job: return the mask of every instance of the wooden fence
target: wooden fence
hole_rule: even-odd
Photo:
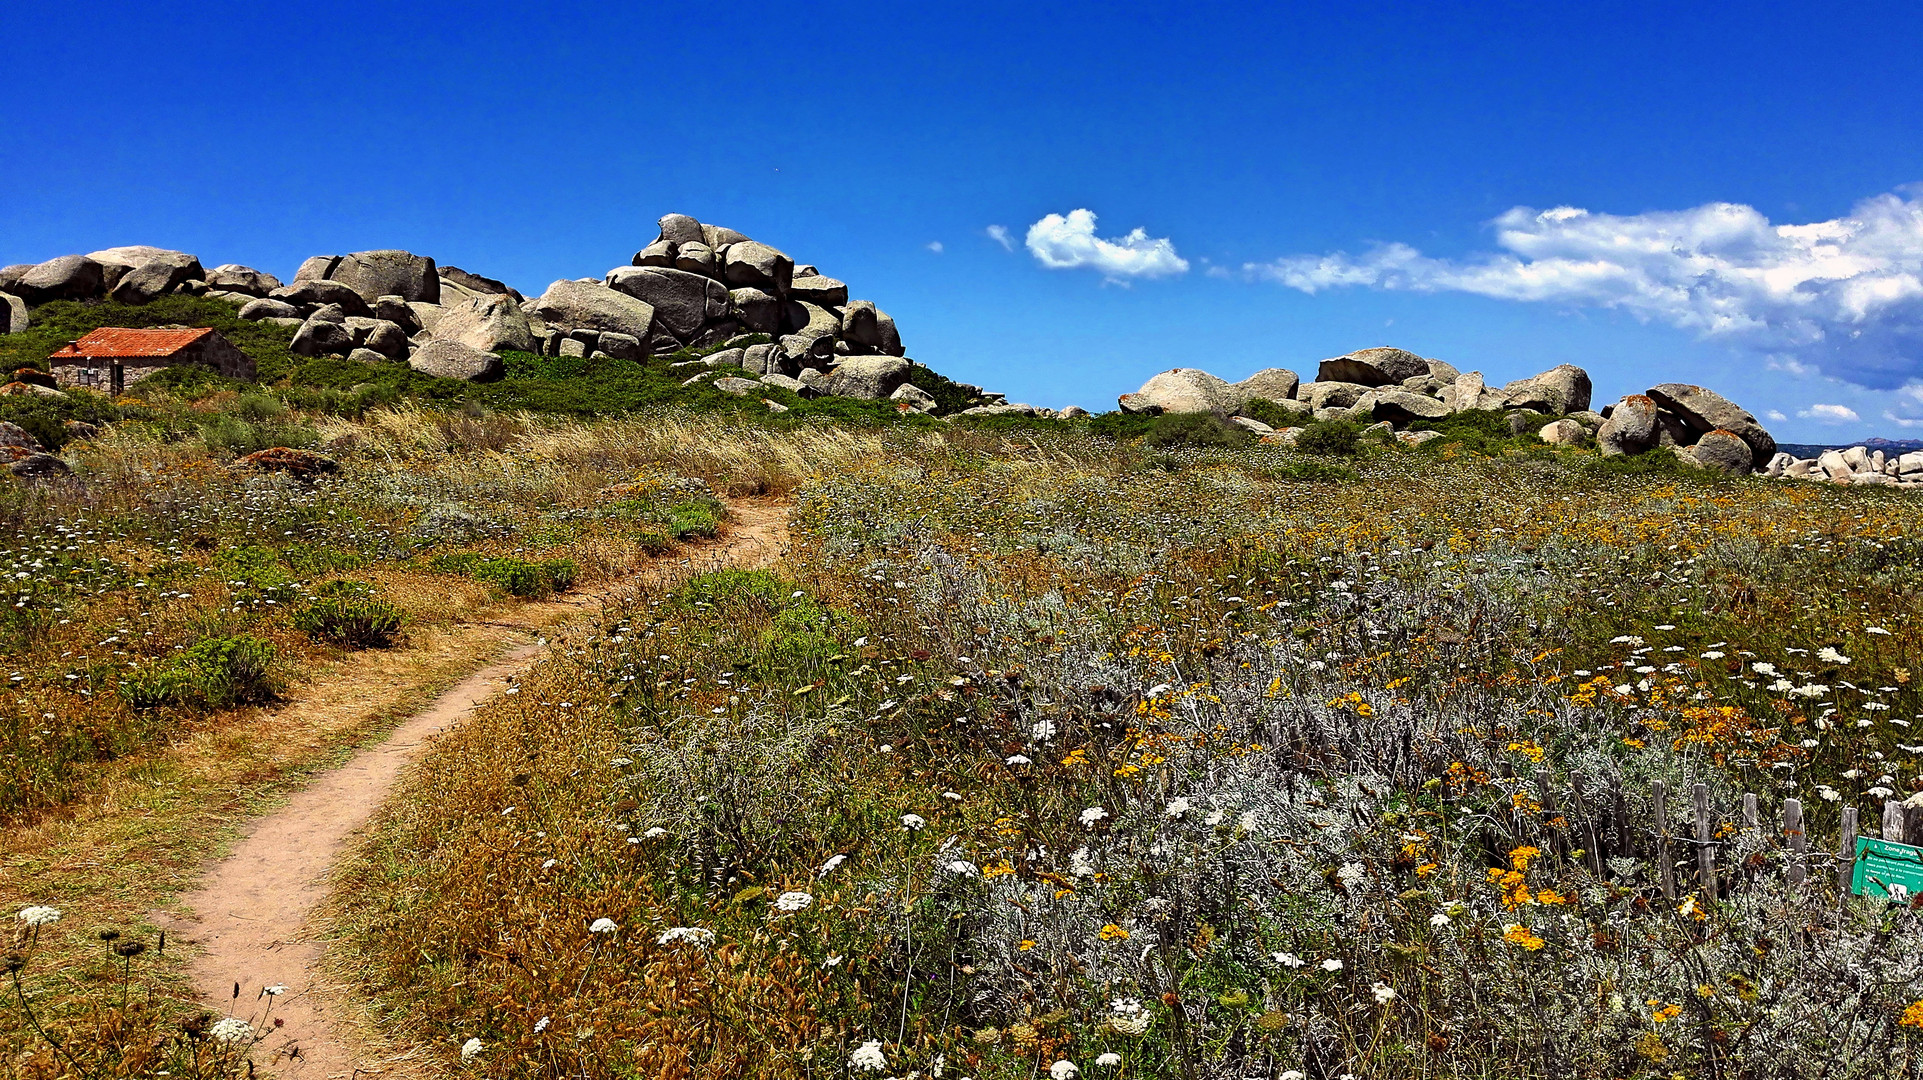
[[[1740,862],[1720,857],[1743,836],[1726,828],[1742,829],[1760,842],[1760,848],[1782,854],[1782,880],[1800,890],[1814,877],[1832,876],[1837,895],[1850,892],[1859,829],[1857,808],[1842,807],[1835,847],[1812,850],[1800,799],[1783,799],[1778,818],[1766,827],[1757,795],[1748,792],[1728,819],[1712,807],[1709,788],[1699,783],[1691,788],[1689,821],[1671,821],[1669,803],[1675,793],[1659,780],[1650,786],[1648,828],[1633,826],[1627,796],[1618,785],[1604,792],[1576,772],[1560,790],[1545,770],[1531,778],[1541,815],[1517,813],[1510,839],[1519,843],[1528,835],[1539,835],[1566,856],[1578,853],[1594,875],[1605,879],[1605,865],[1614,858],[1652,863],[1664,895],[1672,899],[1692,890],[1709,900],[1758,885],[1769,863],[1758,851]],[[1880,838],[1898,843],[1923,841],[1923,809],[1892,799],[1884,804]],[[1530,817],[1551,827],[1531,828]],[[1693,847],[1695,859],[1678,858]],[[1491,851],[1499,863],[1502,853]]]

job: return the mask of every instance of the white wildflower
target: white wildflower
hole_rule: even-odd
[[[1341,886],[1346,890],[1352,889],[1366,881],[1366,874],[1364,869],[1359,863],[1345,863],[1336,872],[1336,877]]]
[[[1112,1014],[1123,1016],[1133,1016],[1143,1012],[1143,1008],[1139,999],[1129,998],[1116,998],[1111,1000],[1110,1007]]]
[[[911,831],[919,831],[926,827],[926,820],[918,815],[911,813],[900,816],[903,827]]]
[[[1846,665],[1851,664],[1851,658],[1843,654],[1833,647],[1826,646],[1817,650],[1816,657],[1826,663]]]
[[[1318,965],[1323,971],[1331,973],[1342,970],[1344,965],[1342,960],[1335,958],[1330,958],[1323,961]]]
[[[946,791],[942,793],[941,797],[946,800],[955,802],[959,802],[963,800],[963,796],[959,793],[952,791]]]
[[[1051,719],[1044,718],[1035,722],[1031,728],[1032,738],[1038,742],[1047,742],[1055,736],[1057,729],[1055,724]]]
[[[1079,820],[1084,827],[1092,828],[1099,822],[1109,816],[1107,811],[1103,807],[1093,806],[1082,811],[1079,816]]]
[[[1301,957],[1289,952],[1275,952],[1270,955],[1271,960],[1280,965],[1293,969],[1302,967],[1306,962]]]
[[[1066,1060],[1058,1060],[1050,1066],[1049,1074],[1052,1080],[1072,1080],[1081,1071],[1075,1064]]]
[[[28,906],[20,911],[19,918],[29,927],[38,927],[58,922],[62,917],[62,913],[59,909],[48,906],[36,906]]]
[[[1096,1058],[1094,1064],[1099,1067],[1116,1067],[1122,1065],[1122,1059],[1119,1054],[1112,1052],[1105,1052]]]
[[[460,1055],[463,1064],[470,1064],[483,1051],[483,1042],[478,1038],[470,1038],[461,1046]]]
[[[1377,1004],[1386,1005],[1395,1000],[1397,996],[1396,991],[1383,982],[1377,981],[1372,984],[1372,992]]]
[[[1180,819],[1192,809],[1190,801],[1185,797],[1178,797],[1169,803],[1165,809],[1166,816],[1172,819]]]
[[[1432,927],[1439,928],[1446,927],[1452,923],[1451,917],[1445,912],[1438,911],[1430,917],[1429,923]]]
[[[1717,650],[1710,650],[1702,653],[1700,658],[1714,660],[1723,658],[1727,653]]]
[[[1257,825],[1258,821],[1257,817],[1254,811],[1244,811],[1238,818],[1238,827],[1244,831],[1254,831]]]
[[[1009,767],[1030,765],[1032,760],[1022,754],[1016,754],[1008,757],[1005,762]]]
[[[1831,687],[1825,684],[1812,683],[1793,688],[1790,693],[1797,696],[1808,698],[1815,698],[1829,694]]]
[[[663,827],[659,826],[655,826],[648,829],[643,833],[643,837],[649,839],[659,838],[668,834],[668,831]]]
[[[1219,826],[1225,818],[1224,812],[1217,810],[1209,813],[1204,819],[1205,825],[1212,827]]]
[[[687,942],[702,948],[711,944],[715,936],[711,930],[697,927],[674,927],[662,933],[657,940],[657,944],[664,946],[678,942]]]
[[[589,932],[593,934],[612,934],[618,930],[617,924],[612,920],[606,917],[599,917],[589,927]]]
[[[533,1033],[538,1035],[545,1031],[549,1026],[552,1019],[548,1016],[543,1016],[533,1025]]]
[[[810,894],[798,891],[789,891],[781,894],[773,903],[775,909],[784,912],[793,912],[802,910],[812,905],[813,899]]]
[[[946,863],[946,869],[950,872],[962,877],[979,877],[980,870],[976,865],[965,860],[954,860]]]
[[[1885,628],[1878,626],[1870,626],[1866,628],[1866,632],[1870,634],[1882,636],[1889,636],[1892,632]]]
[[[817,877],[824,878],[845,862],[848,857],[844,854],[836,854],[828,859],[818,870]]]
[[[209,1034],[218,1042],[229,1044],[245,1042],[251,1040],[254,1034],[250,1026],[246,1021],[236,1017],[226,1017],[214,1023],[209,1030]]]
[[[1751,664],[1751,670],[1760,675],[1767,676],[1775,676],[1779,674],[1778,670],[1773,664],[1765,662],[1756,662]]]
[[[865,1042],[852,1053],[848,1064],[853,1068],[864,1071],[879,1071],[885,1068],[887,1063],[879,1040],[870,1040]]]

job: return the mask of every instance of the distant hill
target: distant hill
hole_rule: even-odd
[[[1861,446],[1869,450],[1883,450],[1886,455],[1899,454],[1923,450],[1923,439],[1893,440],[1879,437],[1861,440],[1816,444],[1803,444],[1781,443],[1779,449],[1800,458],[1813,458],[1828,450],[1843,450],[1855,446]]]

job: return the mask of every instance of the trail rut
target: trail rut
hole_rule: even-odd
[[[261,1043],[263,1065],[287,1080],[351,1080],[358,1074],[420,1075],[428,1071],[416,1052],[382,1050],[360,1037],[352,1019],[358,1012],[344,988],[325,985],[320,976],[321,939],[313,916],[327,894],[329,874],[354,834],[364,826],[407,769],[430,747],[435,736],[461,722],[500,691],[540,650],[533,625],[502,625],[503,639],[524,638],[439,696],[430,706],[406,720],[379,744],[358,753],[342,767],[317,777],[276,811],[259,819],[226,857],[210,866],[199,888],[179,898],[184,916],[160,915],[174,937],[197,948],[190,972],[200,999],[214,1011],[257,1018],[269,1003],[260,997],[264,987],[286,987],[271,1003],[271,1016],[280,1022]],[[720,541],[683,558],[654,565],[621,586],[564,595],[549,604],[583,608],[609,599],[642,580],[677,573],[691,561],[695,568],[762,567],[778,561],[787,546],[787,506],[767,499],[731,502],[732,526]]]

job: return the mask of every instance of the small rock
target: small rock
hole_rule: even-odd
[[[714,388],[723,392],[738,396],[745,396],[751,393],[758,393],[762,387],[758,381],[737,377],[722,377],[713,381]]]
[[[500,356],[457,342],[435,338],[416,348],[407,363],[415,370],[435,377],[473,381],[485,381],[501,377],[505,368]]]
[[[71,470],[65,461],[58,457],[44,453],[33,453],[13,461],[7,468],[14,476],[30,480],[45,480],[70,474]]]
[[[274,447],[255,452],[236,459],[233,463],[233,468],[286,473],[300,480],[311,480],[319,476],[335,474],[340,468],[338,462],[331,458],[312,451],[283,447]]]
[[[1539,430],[1538,435],[1544,442],[1554,445],[1580,446],[1588,441],[1589,431],[1573,419],[1564,418],[1554,421],[1544,426]]]
[[[1269,425],[1250,418],[1238,415],[1230,418],[1230,422],[1258,436],[1265,436],[1274,434],[1276,429]]]

